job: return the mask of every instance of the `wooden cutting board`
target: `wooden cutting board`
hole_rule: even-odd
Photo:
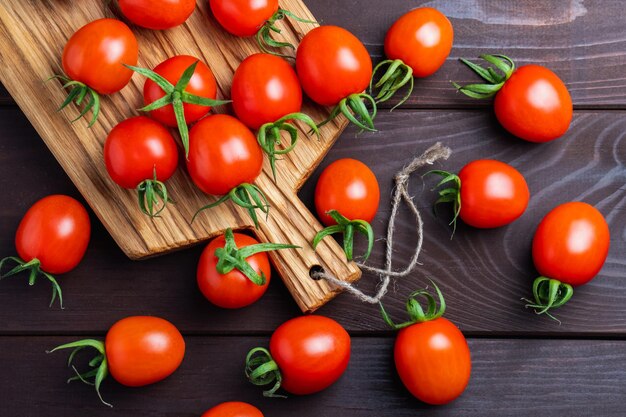
[[[43,82],[52,75],[62,73],[61,56],[65,43],[76,30],[88,22],[104,17],[119,17],[113,3],[100,0],[2,0],[0,6],[0,79],[89,204],[123,251],[132,259],[142,259],[185,248],[209,239],[230,227],[234,229],[254,229],[245,211],[229,203],[204,212],[190,225],[190,220],[198,208],[215,201],[216,197],[205,195],[193,185],[182,164],[167,184],[175,205],[169,205],[160,218],[152,219],[138,211],[135,191],[122,189],[110,180],[103,161],[103,145],[109,131],[119,122],[138,113],[135,109],[142,106],[143,78],[135,73],[130,84],[120,92],[102,99],[102,109],[98,122],[90,129],[86,120],[69,123],[79,112],[73,104],[59,113],[55,111],[66,95],[58,81]],[[274,264],[302,311],[311,312],[332,298],[340,290],[330,287],[326,281],[315,281],[308,275],[312,267],[320,266],[341,279],[352,282],[360,277],[360,271],[355,264],[347,261],[340,246],[332,239],[325,239],[315,253],[309,245],[321,225],[297,197],[298,190],[328,151],[348,122],[341,117],[321,129],[321,140],[302,137],[295,150],[279,161],[277,183],[273,181],[267,158],[257,184],[266,194],[271,206],[268,220],[260,219],[260,228],[253,231],[261,241],[296,244],[303,249],[278,251],[271,254]],[[212,68],[219,86],[218,98],[229,98],[232,75],[244,57],[259,51],[254,39],[238,39],[221,29],[211,14],[206,0],[199,0],[197,9],[185,25],[166,31],[153,31],[131,26],[139,41],[139,66],[152,68],[172,55],[186,54],[198,57]],[[295,44],[314,26],[290,20],[279,22],[283,37]],[[300,0],[283,0],[280,6],[301,17],[316,20]],[[307,102],[302,109],[318,121],[327,117],[328,110]],[[231,111],[227,106],[217,111]]]

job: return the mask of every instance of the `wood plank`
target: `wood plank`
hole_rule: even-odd
[[[512,163],[526,175],[533,195],[528,212],[510,227],[491,231],[480,231],[461,226],[452,242],[444,220],[434,218],[428,208],[435,198],[428,190],[433,180],[422,185],[418,175],[411,179],[411,191],[416,197],[426,224],[426,239],[421,259],[425,265],[408,278],[397,283],[387,298],[390,310],[397,318],[402,315],[402,302],[408,293],[433,278],[442,286],[448,301],[448,317],[470,334],[566,334],[626,335],[626,296],[623,290],[626,243],[625,237],[626,171],[624,167],[626,120],[623,112],[576,112],[573,128],[566,138],[546,145],[533,145],[510,138],[496,123],[493,116],[480,111],[435,112],[433,111],[381,113],[382,133],[355,136],[355,130],[347,131],[325,160],[324,166],[341,157],[355,157],[370,165],[378,176],[381,186],[381,211],[373,224],[379,237],[386,227],[393,174],[429,145],[440,140],[452,147],[454,155],[440,168],[457,169],[474,158],[496,158]],[[48,309],[49,286],[43,282],[29,289],[23,277],[0,281],[0,333],[102,332],[116,318],[130,314],[169,314],[187,332],[207,334],[267,332],[300,311],[289,299],[285,287],[276,279],[262,300],[251,308],[238,311],[225,311],[210,306],[196,289],[195,270],[201,247],[147,261],[133,262],[126,259],[95,218],[93,238],[84,262],[76,270],[60,278],[66,299],[67,310]],[[556,204],[571,199],[582,199],[596,205],[607,216],[612,232],[611,250],[606,264],[597,280],[578,290],[568,305],[557,312],[563,323],[560,327],[545,317],[537,317],[523,308],[520,298],[529,295],[531,282],[535,275],[530,258],[532,232],[542,216]],[[19,220],[30,204],[47,194],[58,192],[77,195],[71,183],[51,156],[23,115],[16,108],[0,108],[0,187],[3,191],[4,204],[0,205],[0,255],[14,254],[13,236]],[[348,295],[342,295],[320,311],[339,320],[352,331],[368,332],[386,329],[375,307],[361,304]],[[409,232],[400,232],[395,252],[397,260],[408,259],[414,243]],[[312,194],[319,169],[299,194],[306,205],[312,208]],[[359,285],[372,291],[377,278],[367,273]],[[378,242],[370,264],[380,265],[383,242]],[[410,219],[405,211],[399,221],[399,229],[411,230]],[[358,238],[357,252],[363,248]]]
[[[205,410],[222,401],[241,400],[255,404],[269,417],[315,416],[330,417],[340,413],[351,416],[367,417],[390,416],[406,417],[419,415],[440,416],[515,416],[542,415],[579,417],[593,415],[608,417],[623,416],[623,400],[626,396],[626,341],[566,340],[515,340],[479,339],[469,340],[473,363],[472,377],[465,393],[453,403],[439,407],[428,406],[416,400],[402,387],[393,367],[391,338],[353,338],[351,362],[345,375],[329,389],[316,395],[283,399],[264,399],[259,390],[246,382],[242,370],[244,355],[250,348],[267,342],[266,338],[244,337],[187,337],[186,356],[180,369],[168,379],[152,386],[133,389],[123,387],[112,380],[105,381],[102,391],[104,398],[114,404],[113,410],[99,403],[92,387],[77,383],[67,385],[64,380],[73,374],[65,365],[66,353],[45,355],[44,350],[74,339],[66,337],[1,337],[0,342],[3,377],[0,383],[3,401],[3,417],[18,417],[43,414],[53,417],[79,414],[93,416],[125,415],[193,417],[201,415]]]
[[[377,62],[383,54],[382,45],[387,28],[403,13],[417,6],[434,6],[448,14],[455,28],[455,42],[451,56],[441,70],[432,77],[417,81],[415,94],[406,106],[415,108],[484,106],[454,92],[449,83],[450,79],[465,82],[475,81],[470,72],[456,60],[460,57],[472,58],[486,52],[501,52],[517,59],[520,64],[536,63],[548,66],[561,76],[571,90],[574,103],[579,108],[626,108],[626,77],[623,70],[626,64],[626,17],[621,1],[546,0],[542,2],[497,0],[490,1],[468,0],[460,8],[456,2],[445,0],[386,0],[382,8],[376,0],[343,2],[339,3],[333,0],[314,0],[306,3],[321,23],[342,25],[352,31],[363,40]],[[0,92],[0,103],[8,99]]]

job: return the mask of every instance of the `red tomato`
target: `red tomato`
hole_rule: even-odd
[[[255,302],[266,292],[271,276],[271,268],[267,253],[261,252],[248,257],[245,260],[257,274],[265,276],[266,280],[264,285],[257,285],[236,268],[226,274],[220,274],[216,269],[218,258],[214,255],[216,248],[223,248],[225,244],[225,239],[223,234],[211,241],[204,250],[200,258],[197,271],[197,282],[202,293],[210,302],[220,307],[233,309],[247,306]],[[239,233],[234,233],[235,243],[239,249],[259,243],[255,238]]]
[[[299,317],[285,322],[275,330],[270,341],[270,352],[282,375],[282,386],[286,391],[296,395],[304,395],[318,392],[328,387],[338,380],[346,369],[349,361],[351,344],[350,337],[343,327],[333,320],[327,317],[310,315]]]
[[[123,385],[135,387],[151,384],[159,381],[171,375],[179,366],[183,359],[185,351],[185,343],[183,337],[175,326],[166,320],[157,317],[143,316],[132,316],[121,320],[114,324],[108,332],[105,341],[105,349],[109,370],[114,379]]]
[[[183,23],[190,17],[194,10],[196,5],[196,0],[118,0],[119,7],[122,12],[129,20],[138,25],[150,29],[159,30],[168,29],[179,25]]]
[[[224,195],[242,183],[252,183],[262,171],[263,153],[255,137],[247,127],[234,117],[219,114],[204,118],[194,125],[190,132],[189,155],[187,162],[188,170],[193,181],[204,193],[215,195]]]
[[[63,195],[52,195],[44,198],[35,203],[27,212],[19,224],[15,238],[15,243],[19,257],[26,262],[35,259],[39,260],[41,270],[51,274],[62,274],[70,271],[76,267],[82,259],[89,243],[91,227],[88,213],[81,203],[70,197]]]
[[[123,121],[114,127],[108,136],[104,146],[104,157],[107,170],[114,182],[125,188],[134,189],[145,180],[153,180],[155,168],[158,181],[165,181],[170,178],[175,171],[178,163],[178,150],[175,142],[169,131],[159,123],[147,117],[137,116]]]
[[[415,9],[401,16],[391,27],[387,33],[384,44],[386,57],[393,60],[399,59],[412,68],[414,77],[427,77],[436,72],[443,64],[450,53],[452,47],[454,34],[452,24],[441,12],[432,8],[425,7]]]
[[[459,176],[461,184],[460,194],[461,198],[461,206],[459,217],[468,225],[479,228],[495,228],[511,223],[523,214],[528,204],[530,195],[528,187],[524,178],[516,169],[505,163],[493,160],[476,160],[468,164],[460,171]]]
[[[201,417],[264,417],[259,409],[247,403],[241,402],[225,402],[214,407],[204,413]]]
[[[296,70],[304,91],[312,100],[321,105],[330,106],[336,105],[343,99],[351,95],[360,93],[368,87],[372,76],[372,62],[368,52],[362,43],[351,32],[336,26],[320,26],[307,33],[298,47],[296,59]]]
[[[573,108],[571,97],[566,87],[560,78],[553,71],[538,65],[525,65],[515,71],[496,95],[494,104],[497,118],[504,128],[514,135],[530,142],[547,142],[559,138],[567,131],[572,120]]]
[[[610,234],[608,226],[602,214],[591,205],[580,202],[570,202],[558,206],[546,215],[539,225],[533,240],[532,253],[535,266],[541,275],[553,279],[575,286],[583,285],[592,279],[598,274],[604,263],[608,254],[610,239]]]
[[[297,76],[293,68],[283,59],[274,55],[266,54],[255,54],[245,59],[237,69],[234,75],[231,90],[231,95],[234,110],[238,118],[251,129],[258,129],[264,124],[274,122],[288,114],[300,112],[302,103],[302,90]]]
[[[138,57],[138,46],[136,38],[130,29],[121,21],[114,19],[99,19],[87,24],[74,33],[65,46],[62,58],[62,65],[65,72],[70,79],[81,82],[101,94],[110,94],[118,91],[127,85],[134,73],[121,64],[136,65]]]
[[[363,220],[370,222],[374,219],[379,205],[380,193],[378,182],[373,172],[364,164],[357,160],[346,158],[334,162],[324,169],[317,183],[315,191],[315,205],[318,216],[324,225],[329,226],[337,223],[325,213],[331,210],[336,210],[350,220]]]
[[[209,3],[213,14],[222,27],[230,33],[236,36],[246,37],[255,35],[261,28],[279,9],[278,0],[210,0]]]
[[[412,325],[401,330],[398,334],[395,344],[394,355],[396,368],[403,383],[410,392],[418,399],[429,404],[438,405],[450,402],[460,396],[465,389],[469,381],[471,370],[471,360],[469,348],[465,338],[458,328],[445,318],[440,318]]]
[[[197,65],[188,85],[184,90],[191,94],[211,99],[216,99],[217,89],[217,85],[214,76],[209,67],[200,61]],[[191,56],[183,55],[179,55],[168,59],[154,68],[154,72],[160,75],[175,86],[186,69],[199,60]],[[176,127],[177,125],[176,119],[172,105],[168,105],[149,112],[152,117],[167,126]],[[210,111],[210,107],[193,104],[183,103],[185,121],[189,124],[203,117]],[[145,106],[167,95],[154,81],[146,79],[143,92]]]

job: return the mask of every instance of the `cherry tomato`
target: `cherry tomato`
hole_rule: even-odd
[[[394,60],[399,59],[412,68],[414,77],[427,77],[436,72],[443,64],[450,53],[452,47],[454,34],[452,24],[442,13],[433,8],[425,7],[414,9],[400,17],[391,27],[387,33],[384,44],[385,53],[388,58]]]
[[[36,259],[40,262],[40,269],[51,274],[61,274],[69,272],[77,266],[82,259],[89,243],[91,227],[88,213],[82,204],[70,197],[63,195],[52,195],[43,198],[34,204],[27,212],[19,224],[15,238],[16,247],[20,258],[26,262]]]
[[[204,413],[201,417],[264,417],[259,409],[247,403],[241,402],[225,402],[214,407]]]
[[[129,20],[138,25],[149,29],[160,30],[168,29],[179,25],[183,23],[190,17],[194,10],[196,5],[196,0],[118,0],[119,7],[122,12]]]
[[[505,163],[493,160],[477,160],[469,163],[459,171],[461,208],[458,216],[468,225],[479,228],[494,228],[509,224],[521,216],[527,208],[530,196],[528,187],[524,178],[516,169]]]
[[[105,341],[105,350],[108,363],[109,371],[114,379],[123,385],[135,387],[151,384],[159,381],[171,375],[179,366],[183,359],[185,351],[185,343],[183,337],[175,326],[166,320],[157,317],[143,316],[132,316],[121,320],[114,324],[108,332]]]
[[[278,0],[210,0],[209,3],[213,14],[222,27],[230,33],[236,36],[246,37],[255,35],[261,28],[279,9]]]
[[[255,302],[266,292],[271,276],[271,268],[267,253],[261,252],[245,258],[245,260],[257,274],[266,276],[264,285],[256,285],[237,268],[226,274],[220,274],[216,269],[218,259],[215,255],[215,250],[224,247],[226,238],[222,235],[211,241],[204,250],[200,258],[197,271],[197,282],[202,293],[210,302],[220,307],[233,309],[247,306]],[[234,233],[235,243],[239,249],[259,243],[255,238],[239,233]]]
[[[465,338],[458,328],[445,318],[441,317],[434,320],[414,324],[399,331],[395,344],[394,355],[396,368],[403,383],[410,392],[418,399],[429,404],[436,405],[446,404],[461,395],[469,381],[471,370],[471,360],[469,348]]]
[[[236,70],[232,81],[231,95],[234,110],[238,118],[251,129],[258,129],[264,124],[274,122],[288,114],[300,112],[302,103],[302,90],[297,76],[293,68],[283,59],[274,55],[266,54],[254,54],[245,59]]]
[[[190,132],[189,157],[187,164],[189,173],[194,183],[205,193],[215,195],[224,195],[240,184],[253,182],[261,172],[263,159],[263,153],[251,131],[242,123],[234,117],[219,114],[206,117],[194,125]]]
[[[168,59],[154,68],[154,72],[160,75],[175,86],[185,70],[197,61],[198,63],[188,85],[184,91],[194,95],[215,100],[217,92],[217,85],[213,73],[207,65],[192,56],[180,55]],[[176,127],[177,123],[172,104],[150,111],[150,116],[169,127]],[[210,111],[210,107],[195,104],[183,103],[185,121],[189,124],[196,121],[206,115]],[[166,95],[164,91],[157,84],[148,78],[145,83],[143,92],[145,106],[160,99]]]
[[[373,172],[364,164],[357,160],[347,158],[335,161],[324,169],[317,183],[315,191],[315,205],[318,216],[324,225],[329,226],[337,223],[326,213],[331,210],[335,210],[345,217],[350,220],[364,220],[370,223],[374,218],[378,209],[380,194],[378,182]]]
[[[568,129],[572,119],[573,111],[571,96],[561,79],[553,71],[538,65],[525,65],[515,71],[496,95],[494,104],[496,116],[503,127],[517,137],[533,142],[547,142],[561,137]]]
[[[330,106],[336,105],[343,99],[351,95],[360,93],[368,87],[372,74],[372,62],[368,52],[362,43],[351,32],[336,26],[320,26],[307,33],[298,47],[296,59],[296,70],[304,91],[312,100],[321,105]]]
[[[107,137],[104,148],[104,157],[107,170],[114,182],[123,187],[131,189],[136,187],[145,180],[152,180],[156,169],[156,176],[159,181],[165,181],[171,177],[175,171],[178,163],[178,150],[175,142],[169,131],[159,123],[147,117],[137,116],[123,121],[114,127]]]
[[[575,286],[583,285],[595,277],[601,269],[608,255],[610,240],[610,234],[608,226],[602,214],[591,205],[580,202],[570,202],[558,206],[547,214],[541,222],[538,227],[533,240],[532,253],[535,266],[542,276],[560,281]]]
[[[133,74],[131,70],[126,68],[121,64],[136,65],[138,57],[138,46],[136,38],[130,29],[120,20],[106,18],[93,21],[79,29],[68,41],[64,49],[62,59],[62,66],[67,76],[71,79],[82,83],[101,94],[110,94],[118,91],[127,85]]]

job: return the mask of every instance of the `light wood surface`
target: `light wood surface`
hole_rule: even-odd
[[[108,132],[119,122],[137,113],[135,109],[142,106],[143,78],[135,74],[130,84],[119,93],[103,98],[101,114],[97,123],[89,129],[86,120],[69,123],[79,112],[73,105],[58,114],[55,110],[66,95],[59,82],[42,82],[50,76],[61,73],[60,63],[63,46],[76,29],[95,19],[115,16],[115,9],[98,0],[86,0],[78,2],[6,0],[0,5],[1,40],[0,47],[0,79],[119,246],[132,259],[141,259],[184,248],[215,236],[227,228],[252,229],[252,223],[245,211],[229,203],[203,213],[190,225],[190,220],[198,208],[215,201],[216,197],[205,195],[193,185],[182,165],[167,184],[175,204],[168,207],[160,218],[152,219],[138,211],[135,191],[122,189],[110,180],[103,162],[102,148]],[[339,245],[329,238],[314,253],[309,244],[321,225],[297,198],[297,190],[322,159],[346,125],[346,119],[340,118],[321,129],[321,140],[303,137],[294,151],[280,160],[276,184],[272,179],[267,161],[257,183],[266,194],[272,206],[268,220],[262,219],[260,229],[255,232],[260,240],[300,245],[303,250],[285,250],[271,254],[275,265],[302,311],[313,311],[337,293],[326,282],[314,281],[309,277],[309,269],[318,264],[342,279],[354,281],[361,275],[355,264],[347,262]],[[132,27],[138,39],[140,51],[139,66],[152,68],[172,55],[187,54],[200,58],[211,67],[219,84],[219,98],[228,97],[233,72],[245,57],[259,50],[253,38],[243,39],[234,37],[222,30],[210,14],[207,1],[199,1],[196,11],[184,25],[167,31],[154,31]],[[285,20],[279,24],[283,37],[296,44],[313,25]],[[299,0],[285,0],[281,6],[304,18],[315,20],[309,10]],[[329,111],[307,102],[302,110],[317,120],[323,120]],[[216,111],[230,111],[227,106]],[[300,135],[306,136],[305,126]]]

